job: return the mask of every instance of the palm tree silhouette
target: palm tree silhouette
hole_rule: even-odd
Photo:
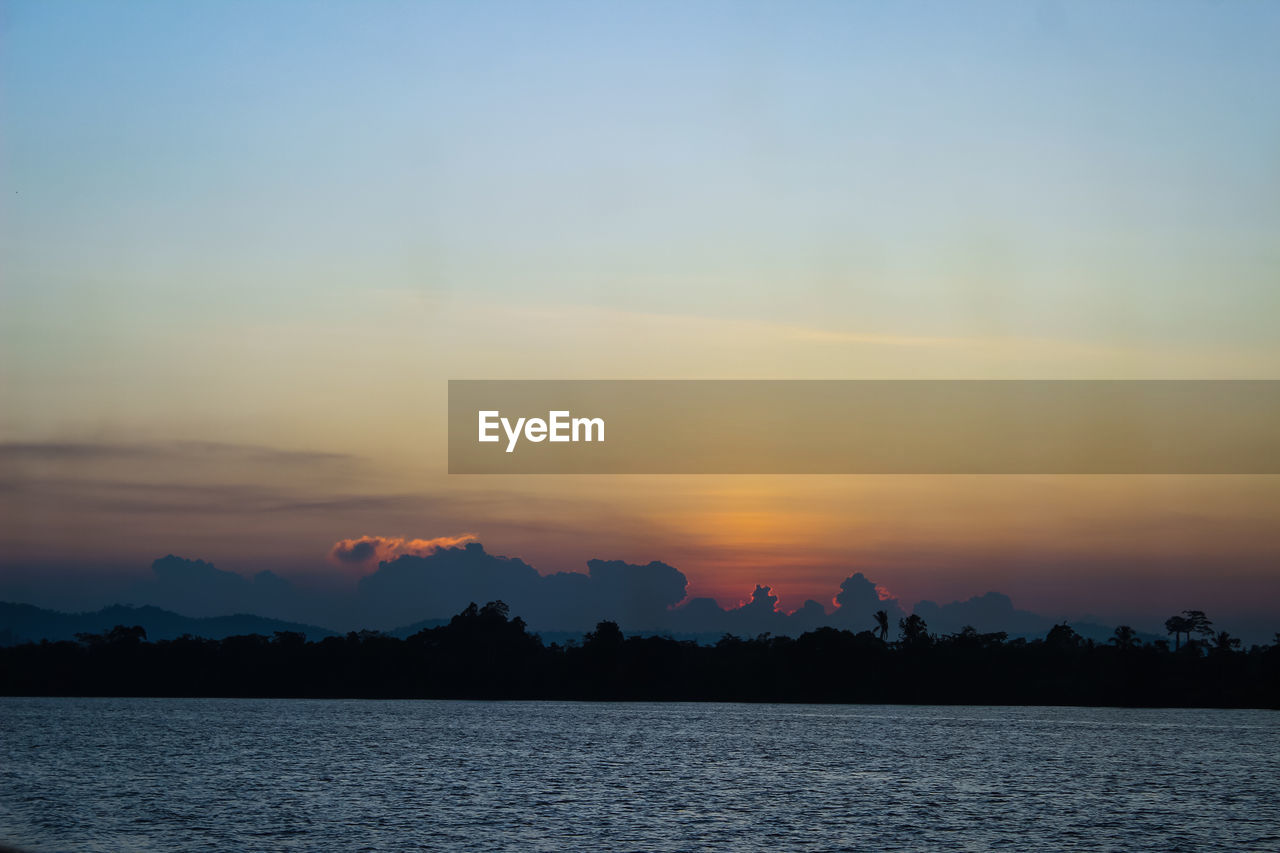
[[[1171,616],[1165,623],[1166,630],[1175,637],[1175,651],[1179,651],[1180,645],[1178,639],[1180,634],[1185,634],[1190,647],[1193,633],[1212,638],[1214,634],[1211,622],[1203,611],[1195,610],[1184,610],[1181,615]]]
[[[1165,625],[1166,631],[1175,637],[1175,652],[1180,649],[1180,635],[1186,633],[1189,641],[1192,627],[1190,620],[1181,616],[1175,615],[1166,620]]]
[[[1228,653],[1240,647],[1241,641],[1237,638],[1232,637],[1227,631],[1221,631],[1214,639],[1214,651],[1218,653]]]
[[[886,640],[889,628],[889,617],[886,611],[882,609],[875,612],[874,617],[877,625],[879,638],[882,642]]]

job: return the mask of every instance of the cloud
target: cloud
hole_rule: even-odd
[[[251,579],[237,573],[219,569],[211,563],[197,559],[186,559],[171,554],[152,562],[152,578],[136,582],[125,592],[129,601],[154,605],[189,616],[204,617],[244,613],[277,613],[290,610],[295,598],[295,591],[289,582],[269,571],[260,572]]]
[[[205,617],[244,613],[311,623],[342,631],[363,628],[390,630],[429,620],[449,618],[473,602],[504,601],[536,631],[582,633],[604,619],[615,621],[628,633],[658,632],[710,641],[723,634],[793,636],[825,626],[858,632],[875,630],[874,612],[887,610],[892,627],[907,613],[886,588],[858,571],[842,580],[830,611],[811,599],[790,614],[778,609],[779,595],[767,584],[756,585],[743,605],[725,608],[710,598],[687,598],[688,579],[679,569],[657,560],[643,565],[599,558],[588,561],[585,572],[563,571],[544,575],[519,558],[492,555],[469,534],[430,539],[366,536],[334,543],[332,558],[345,564],[376,567],[350,586],[298,585],[267,570],[249,576],[218,568],[210,562],[168,555],[153,562],[147,579],[119,578],[109,585],[100,571],[89,572],[73,586],[85,594],[75,597],[63,579],[57,596],[40,572],[0,574],[0,598],[24,601],[43,590],[41,606],[68,610],[64,601],[75,600],[75,610],[119,603],[153,605],[188,616]],[[970,624],[981,632],[1006,631],[1012,635],[1041,636],[1053,622],[1037,614],[1015,608],[1008,595],[992,592],[943,605],[921,600],[914,609],[935,633],[953,633]]]
[[[920,615],[935,633],[955,633],[968,625],[981,632],[1005,631],[1011,634],[1041,635],[1053,625],[1052,621],[1034,613],[1015,609],[1012,600],[1006,595],[994,591],[962,601],[956,601],[942,606],[927,600],[918,602],[913,609],[913,613]]]
[[[366,460],[350,454],[286,449],[262,445],[204,441],[102,442],[88,441],[0,442],[0,516],[23,509],[32,538],[54,539],[60,526],[71,522],[80,526],[108,524],[125,538],[124,527],[146,527],[149,536],[161,525],[158,516],[183,516],[184,540],[218,527],[218,516],[258,516],[266,513],[295,515],[403,511],[439,511],[446,500],[395,494],[352,493],[353,478],[362,472]],[[169,548],[182,542],[168,539]]]
[[[270,572],[260,572],[251,579],[201,561],[168,556],[153,563],[153,579],[134,585],[130,600],[156,604],[191,616],[249,612],[326,624],[323,612],[341,613],[356,626],[388,630],[428,620],[448,618],[473,602],[504,601],[536,631],[586,631],[602,620],[613,620],[629,632],[654,631],[705,638],[727,633],[750,637],[765,633],[793,636],[826,625],[857,631],[873,629],[875,610],[888,609],[892,623],[905,614],[894,597],[884,598],[885,590],[859,572],[843,580],[831,614],[818,602],[809,600],[792,614],[778,609],[779,597],[768,584],[757,584],[744,605],[724,608],[711,598],[687,599],[688,579],[679,569],[659,561],[639,565],[617,560],[589,559],[585,572],[564,571],[543,575],[522,559],[491,554],[469,534],[423,539],[371,535],[335,542],[329,556],[338,563],[370,569],[359,578],[354,594],[323,602],[316,591],[301,590]]]
[[[743,609],[749,609],[754,612],[763,613],[772,613],[777,612],[777,604],[780,598],[773,594],[770,586],[757,585],[752,595],[750,602],[743,606]]]
[[[622,561],[607,561],[595,559],[588,562],[590,603],[603,612],[606,618],[625,624],[663,614],[686,597],[688,581],[682,572],[664,563],[653,561],[646,565],[629,564]]]
[[[891,625],[906,614],[900,603],[885,587],[874,582],[858,571],[841,582],[839,591],[833,601],[837,608],[830,624],[856,631],[873,628],[874,624],[873,615],[877,610],[885,610],[889,615]]]
[[[56,506],[61,514],[71,507],[85,512],[152,516],[175,515],[208,517],[218,515],[240,516],[270,513],[312,513],[405,510],[423,511],[441,505],[443,501],[399,495],[316,495],[288,489],[237,484],[204,484],[148,483],[80,478],[19,479],[0,475],[0,493],[6,493],[9,501]]]
[[[673,633],[705,636],[710,633],[728,633],[740,636],[755,636],[765,633],[794,636],[825,626],[842,628],[856,632],[873,629],[875,610],[886,609],[894,622],[905,614],[896,598],[882,596],[888,591],[858,573],[845,579],[835,599],[836,609],[830,614],[818,601],[808,600],[791,614],[778,609],[779,598],[769,585],[757,585],[747,602],[738,607],[722,608],[712,599],[701,598],[689,600],[671,612],[668,624]]]
[[[353,462],[358,457],[343,453],[283,449],[264,445],[203,441],[169,441],[145,443],[87,442],[10,442],[0,442],[0,459],[14,461],[63,461],[79,463],[102,460],[135,460],[148,457],[170,462],[175,459],[216,457],[219,461],[240,460],[257,464],[286,464],[310,466],[318,463]]]
[[[591,628],[601,619],[610,619],[640,631],[663,627],[668,609],[685,598],[688,580],[679,570],[657,561],[642,566],[618,561],[590,560],[587,572],[560,572],[544,576],[520,559],[489,554],[478,542],[469,542],[461,547],[437,545],[423,555],[405,554],[379,564],[377,570],[359,580],[357,598],[365,612],[399,625],[452,615],[471,603],[502,599],[532,626],[549,630],[578,630]]]
[[[458,612],[472,602],[505,601],[515,614],[530,620],[530,616],[540,610],[545,598],[538,594],[542,578],[535,569],[520,559],[489,555],[479,543],[471,542],[462,547],[442,547],[424,555],[404,555],[380,563],[376,571],[361,578],[358,584],[357,597],[361,609],[385,623],[403,625],[424,619],[445,617]]]
[[[752,593],[750,600],[744,604],[727,612],[731,632],[744,635],[751,636],[767,633],[780,634],[787,633],[789,619],[787,614],[777,609],[779,597],[773,593],[772,587],[765,585],[757,585]]]
[[[404,555],[425,557],[440,548],[452,548],[477,540],[475,534],[464,533],[456,536],[443,536],[430,539],[374,536],[363,536],[357,539],[343,539],[332,545],[329,558],[340,564],[366,566],[391,560]]]

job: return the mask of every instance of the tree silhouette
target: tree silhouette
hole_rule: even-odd
[[[509,606],[504,602],[499,600],[486,603],[480,611],[481,616],[488,619],[495,619],[499,616],[504,622],[509,617]]]
[[[117,625],[107,632],[101,633],[76,633],[76,639],[87,646],[136,646],[146,639],[147,635],[144,628],[136,625],[131,627]]]
[[[1120,650],[1130,650],[1141,646],[1141,640],[1138,639],[1136,632],[1132,627],[1125,625],[1120,625],[1115,629],[1114,634],[1107,642],[1113,645]]]
[[[1191,639],[1190,634],[1195,633],[1205,636],[1213,636],[1212,624],[1203,611],[1195,610],[1184,610],[1183,615],[1186,619],[1188,642]]]
[[[1083,638],[1066,623],[1054,625],[1047,634],[1045,639],[1046,645],[1059,648],[1076,648],[1082,644]]]
[[[624,642],[624,636],[618,624],[612,621],[602,621],[597,624],[595,631],[589,633],[585,636],[584,647],[613,651],[621,647]]]
[[[888,612],[882,609],[875,612],[874,617],[877,626],[878,636],[881,641],[886,641],[889,628],[889,617]]]
[[[1187,634],[1189,641],[1190,637],[1191,624],[1188,619],[1182,616],[1174,615],[1165,621],[1165,627],[1167,632],[1175,637],[1175,651],[1180,650],[1180,635]]]
[[[602,621],[580,642],[547,645],[501,602],[471,605],[447,622],[402,639],[375,631],[355,631],[309,643],[303,634],[243,635],[214,640],[189,637],[149,643],[141,628],[123,626],[70,641],[0,646],[1,695],[312,697],[382,698],[861,702],[866,703],[1100,705],[1163,707],[1280,707],[1280,643],[1248,648],[1225,631],[1188,644],[1196,652],[1171,653],[1163,640],[1144,646],[1129,626],[1119,626],[1107,645],[1085,640],[1067,624],[1055,625],[1042,639],[1010,639],[1002,632],[984,634],[967,625],[956,634],[933,636],[920,615],[902,618],[900,642],[884,643],[873,630],[854,632],[827,627],[798,636],[726,637],[712,646],[660,636],[626,636],[615,622]],[[1190,610],[1177,630],[1198,638],[1208,619]]]
[[[1178,651],[1180,647],[1177,641],[1179,634],[1185,635],[1188,649],[1199,646],[1193,639],[1193,633],[1205,637],[1213,637],[1212,623],[1202,610],[1184,610],[1181,615],[1171,616],[1165,623],[1166,630],[1175,636],[1175,651]]]
[[[901,641],[904,646],[921,646],[930,644],[932,639],[928,632],[927,624],[923,618],[915,614],[899,620],[899,628],[902,636]]]
[[[1214,651],[1220,654],[1229,653],[1240,647],[1241,641],[1237,638],[1232,637],[1228,632],[1222,631],[1215,636],[1214,641]]]
[[[979,633],[973,626],[965,625],[960,632],[946,636],[945,641],[956,647],[970,649],[987,649],[999,646],[1007,641],[1008,637],[1007,632]]]

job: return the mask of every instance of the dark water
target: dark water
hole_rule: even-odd
[[[0,839],[37,850],[282,850],[509,849],[532,850],[988,850],[1280,850],[1280,714],[1257,711],[743,705],[223,700],[0,699]]]

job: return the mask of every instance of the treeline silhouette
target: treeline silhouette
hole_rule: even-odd
[[[967,628],[956,634],[936,637],[918,615],[899,620],[900,640],[888,641],[888,618],[883,612],[874,615],[875,629],[859,633],[825,627],[794,638],[764,635],[751,639],[726,636],[711,647],[662,637],[625,637],[615,622],[602,622],[579,643],[547,645],[500,601],[477,607],[474,603],[444,626],[428,629],[402,640],[369,630],[309,642],[299,633],[234,636],[219,641],[190,637],[150,643],[141,627],[119,626],[103,634],[80,634],[78,641],[29,643],[0,649],[0,693],[6,695],[291,697],[773,701],[950,704],[1031,704],[1280,708],[1280,643],[1244,649],[1226,632],[1214,633],[1204,614],[1194,610],[1169,620],[1174,649],[1165,642],[1142,643],[1131,629],[1122,625],[1107,644],[1085,640],[1064,623],[1031,642]]]

